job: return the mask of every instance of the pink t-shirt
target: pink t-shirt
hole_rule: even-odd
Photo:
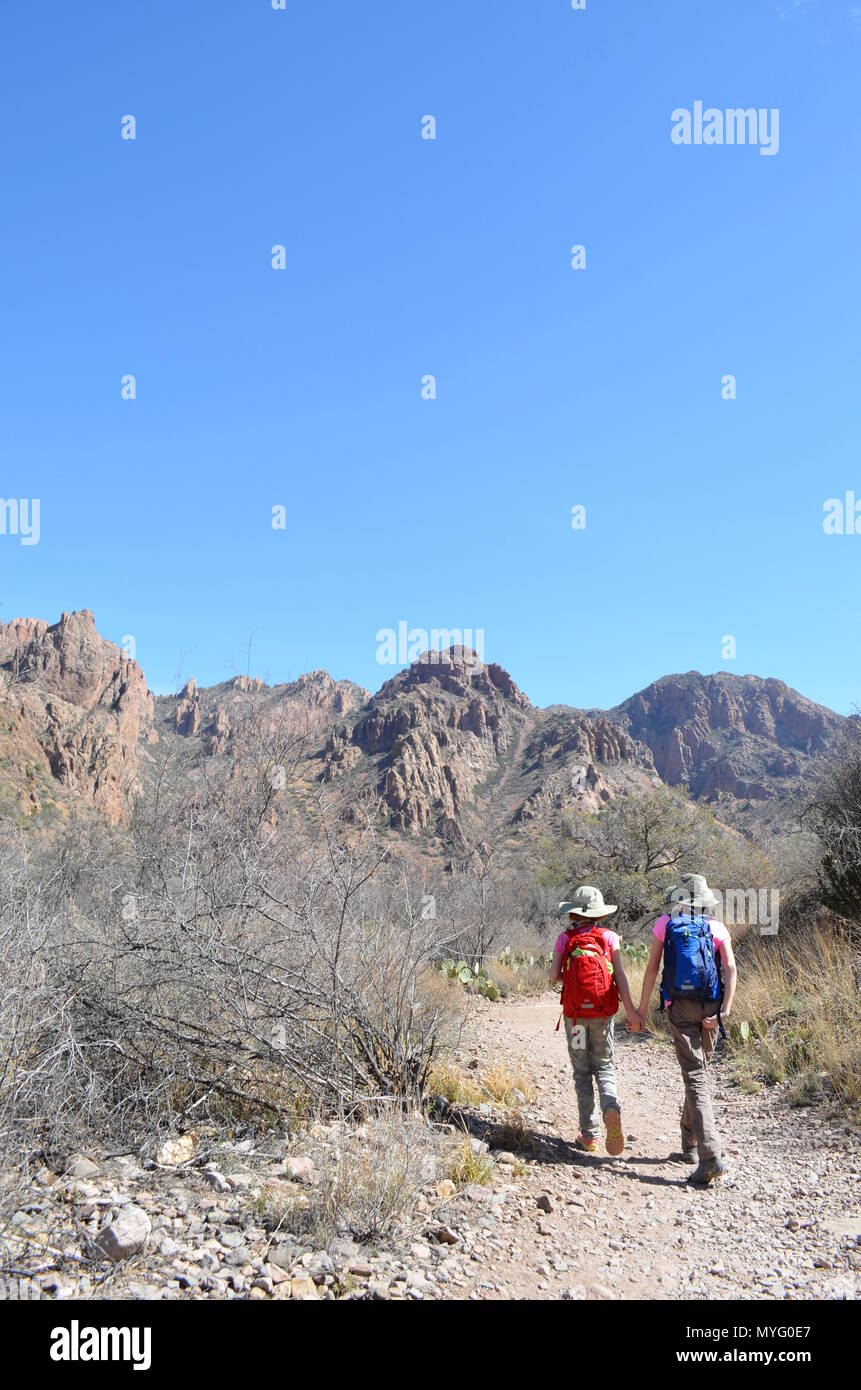
[[[726,948],[730,943],[730,934],[727,928],[722,922],[707,918],[711,929],[713,938],[722,959],[726,964]],[[662,944],[665,940],[666,928],[670,919],[670,915],[664,915],[656,920],[653,929],[653,934]]]
[[[617,934],[606,928],[596,928],[604,940],[611,953],[620,948],[620,938]],[[572,932],[566,930],[559,935],[554,946],[554,952],[561,955],[565,953],[570,941]]]

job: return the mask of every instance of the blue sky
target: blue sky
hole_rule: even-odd
[[[861,152],[857,108],[861,47],[861,7],[833,0],[590,0],[581,12],[567,0],[291,1],[279,12],[266,0],[70,5],[7,0],[0,19],[2,498],[40,498],[39,544],[0,535],[0,619],[91,607],[100,631],[115,642],[130,634],[153,690],[172,690],[178,670],[211,684],[247,667],[275,682],[319,666],[375,689],[394,672],[376,661],[380,628],[482,628],[486,659],[502,663],[534,702],[608,707],[663,674],[691,669],[774,675],[842,712],[860,703],[861,535],[824,535],[823,501],[861,488],[859,445]],[[670,113],[701,99],[706,107],[779,108],[779,153],[766,158],[756,146],[674,145]],[[572,245],[586,246],[586,270],[571,269]],[[571,529],[572,506],[586,506],[586,530]],[[436,117],[437,140],[421,139],[423,116]],[[121,398],[123,375],[136,376],[136,400]],[[272,246],[286,246],[286,270],[272,269]],[[426,373],[437,377],[437,399],[421,398]],[[122,117],[135,116],[136,140],[121,139]],[[721,378],[732,373],[738,398],[722,399]],[[736,637],[736,660],[722,660],[723,636]],[[286,507],[285,529],[271,527],[275,505]]]

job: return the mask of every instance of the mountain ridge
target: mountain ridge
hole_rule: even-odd
[[[117,822],[127,814],[129,799],[142,793],[159,757],[180,749],[190,765],[235,754],[237,733],[252,713],[263,731],[288,726],[304,743],[302,774],[307,790],[339,784],[346,791],[374,791],[384,803],[393,832],[456,839],[464,821],[478,814],[512,834],[572,806],[593,810],[623,794],[665,783],[716,806],[742,824],[747,811],[761,819],[791,797],[849,720],[772,677],[691,671],[663,676],[608,710],[556,704],[544,707],[533,705],[504,668],[462,648],[431,654],[394,673],[375,693],[318,669],[274,686],[243,674],[204,688],[190,678],[176,695],[152,695],[139,664],[98,633],[91,611],[64,613],[56,624],[28,617],[0,625],[0,809],[11,815],[69,814],[80,804]]]

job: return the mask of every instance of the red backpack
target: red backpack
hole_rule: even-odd
[[[619,997],[611,960],[612,953],[599,928],[590,928],[573,931],[562,960],[562,1005],[564,1016],[576,1020],[583,1020],[591,1017],[612,1018],[619,1008]]]

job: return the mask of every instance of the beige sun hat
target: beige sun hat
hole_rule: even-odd
[[[606,904],[600,890],[592,886],[584,885],[577,888],[572,895],[572,899],[561,902],[558,909],[560,915],[565,916],[572,912],[584,917],[598,919],[615,913],[618,909],[617,905]]]
[[[706,879],[703,875],[688,873],[681,875],[678,884],[672,886],[667,890],[665,901],[669,906],[692,909],[696,912],[707,912],[719,907],[720,901],[709,887]]]

